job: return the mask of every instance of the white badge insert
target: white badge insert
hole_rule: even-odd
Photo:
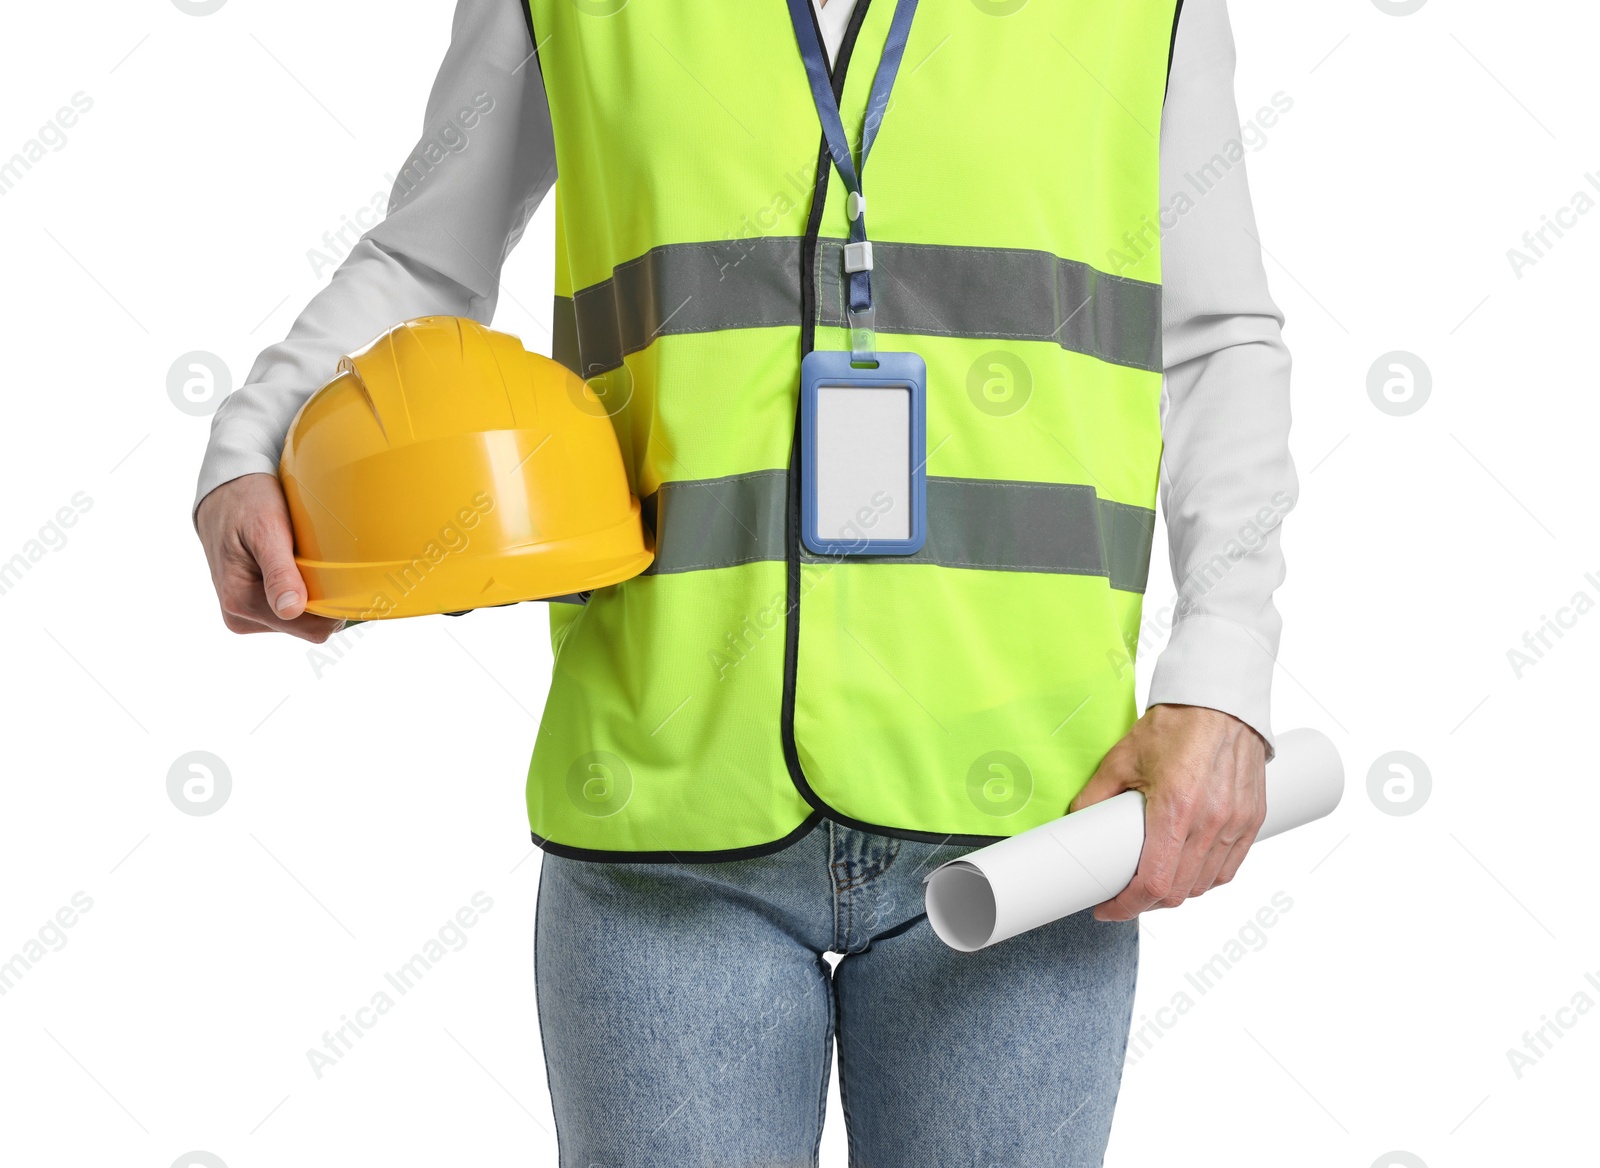
[[[827,539],[911,539],[913,490],[911,453],[912,391],[904,386],[872,387],[819,384],[816,408],[816,533]]]

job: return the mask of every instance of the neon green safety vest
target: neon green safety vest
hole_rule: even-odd
[[[556,661],[526,793],[535,838],[557,854],[599,859],[716,860],[777,851],[823,818],[914,839],[986,843],[1059,817],[1136,715],[1133,662],[1150,554],[1160,454],[1159,136],[1177,0],[923,0],[868,171],[879,347],[916,351],[927,361],[927,546],[913,557],[823,559],[801,551],[794,465],[800,359],[812,348],[847,349],[841,247],[848,234],[843,184],[832,169],[784,0],[528,0],[553,125],[558,167],[555,356],[584,377],[611,416],[658,549],[650,572],[574,605],[551,605]],[[834,72],[847,129],[856,136],[895,5],[861,0]]]

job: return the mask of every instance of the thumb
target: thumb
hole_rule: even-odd
[[[266,603],[271,611],[281,620],[290,621],[304,615],[307,598],[307,589],[293,557],[293,534],[286,512],[276,511],[260,517],[258,524],[243,541],[256,560],[261,574]]]
[[[1068,812],[1075,812],[1103,801],[1132,788],[1130,769],[1123,764],[1121,750],[1115,747],[1103,760],[1089,781],[1069,805]]]

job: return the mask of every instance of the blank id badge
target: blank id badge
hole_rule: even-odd
[[[801,375],[801,448],[802,542],[814,555],[911,555],[921,550],[926,540],[926,368],[922,357],[911,353],[876,352],[876,368],[857,367],[850,352],[814,351],[803,359]]]

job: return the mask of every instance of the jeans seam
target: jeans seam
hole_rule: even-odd
[[[539,957],[538,924],[543,893],[548,872],[547,863],[553,857],[545,856],[541,860],[539,881],[536,890],[533,965],[536,1015],[540,1036],[541,1053],[546,1073],[547,1091],[551,1095],[552,1107],[552,1120],[558,1147],[557,1163],[559,1167],[563,1158],[560,1134],[560,1124],[554,1098],[554,1081],[551,1074],[548,1044],[545,1040],[545,1023],[538,991],[538,961]]]
[[[820,1149],[826,1122],[826,1107],[835,1034],[836,1014],[835,988],[831,972],[819,953],[816,963],[819,975],[824,983],[827,1005],[827,1019],[824,1034],[815,1138],[810,1161],[811,1168],[816,1168],[820,1161]]]
[[[833,949],[841,948],[839,902],[840,898],[840,889],[837,875],[836,846],[836,826],[832,820],[828,820],[828,864],[827,869],[830,886],[830,903],[833,915]]]
[[[845,935],[835,940],[842,953],[863,952],[870,947],[873,938],[869,936],[856,949],[854,927],[856,914],[854,893],[866,889],[886,875],[898,854],[898,846],[891,846],[889,850],[881,853],[877,858],[865,860],[860,868],[854,871],[847,880],[841,883],[836,880],[836,887],[845,906]],[[871,917],[869,908],[869,917],[863,921],[866,929],[875,928],[875,922]]]
[[[849,1168],[860,1168],[863,1164],[861,1148],[856,1129],[851,1113],[845,1062],[843,1055],[843,1038],[840,1034],[835,1040],[839,1050],[838,1064],[841,1113],[845,1127],[848,1163]]]
[[[1126,1023],[1124,1031],[1124,1040],[1116,1068],[1111,1101],[1114,1109],[1119,1098],[1126,1064],[1127,1052],[1131,1039],[1133,1010],[1135,1006],[1142,945],[1137,927],[1134,932],[1134,957],[1128,979]]]

